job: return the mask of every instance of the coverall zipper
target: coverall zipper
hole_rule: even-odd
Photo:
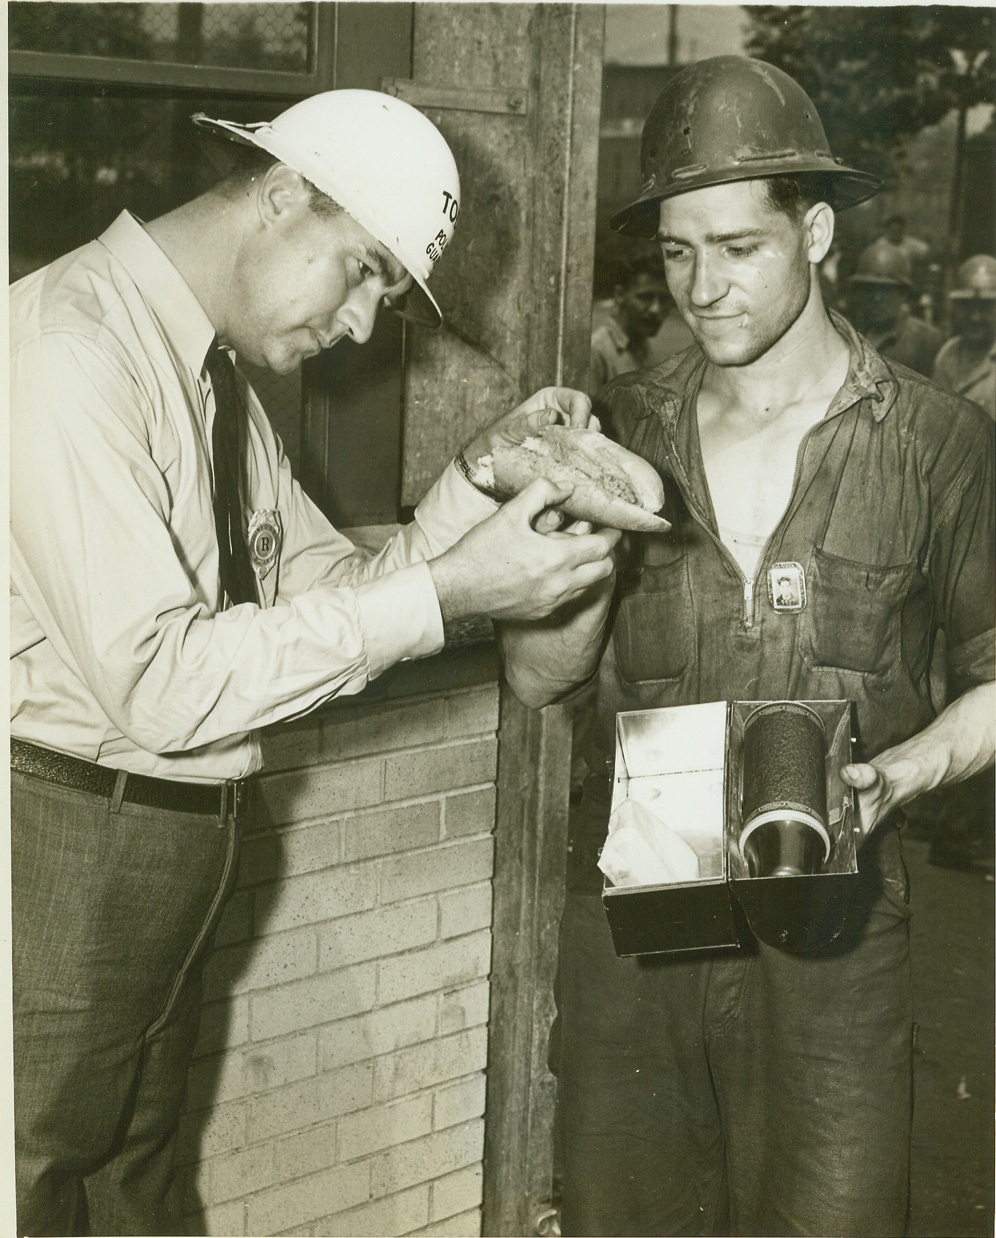
[[[742,624],[745,630],[753,629],[755,616],[754,597],[757,577],[749,578],[743,571],[736,559],[719,537],[711,528],[706,518],[689,498],[686,492],[686,501],[689,512],[731,565],[741,583],[743,604],[742,611]],[[766,542],[758,561],[758,569],[762,569],[767,559],[769,548],[785,522],[792,507],[798,485],[807,443],[814,431],[822,424],[825,418],[808,428],[800,439],[789,500],[785,510]],[[680,459],[672,441],[671,445],[674,459],[680,464]],[[683,466],[681,472],[686,481],[687,491],[691,489]]]

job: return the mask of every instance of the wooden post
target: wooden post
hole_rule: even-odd
[[[552,1132],[556,1082],[547,1068],[547,1039],[554,1012],[553,993],[560,916],[563,904],[573,715],[568,705],[530,712],[503,687],[499,735],[492,962],[485,1136],[482,1235],[535,1235],[537,1217],[549,1206],[552,1186]],[[531,280],[526,291],[530,340],[527,391],[553,382],[586,389],[589,356],[604,23],[602,6],[540,4],[533,11],[534,46],[540,51],[529,114],[534,193]]]
[[[389,82],[390,88],[417,102],[449,140],[460,169],[463,199],[456,241],[433,275],[433,290],[444,310],[444,326],[439,333],[412,331],[406,337],[403,503],[415,504],[455,450],[504,409],[545,386],[587,387],[604,25],[603,6],[591,4],[418,4],[414,5],[411,80]],[[571,744],[571,715],[565,706],[529,712],[505,690],[500,722],[482,1233],[520,1236],[532,1233],[537,1212],[549,1202],[552,1183],[553,1080],[546,1067],[546,1040],[553,1013],[552,991],[563,890]]]
[[[526,710],[507,689],[502,696],[499,749],[490,1030],[484,1161],[483,1235],[534,1235],[536,1218],[549,1204],[552,1180],[552,1129],[555,1082],[546,1065],[547,1033],[554,1014],[553,995],[557,932],[563,900],[571,737],[570,709],[556,705],[540,711]]]

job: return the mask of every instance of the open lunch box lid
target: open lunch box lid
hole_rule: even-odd
[[[789,951],[808,952],[829,944],[842,930],[849,893],[857,877],[853,791],[841,780],[841,771],[851,758],[852,730],[850,701],[800,702],[819,718],[825,738],[826,814],[830,853],[815,872],[803,875],[753,876],[741,850],[745,725],[758,710],[778,702],[741,700],[626,712],[616,715],[616,747],[609,836],[599,865],[611,868],[604,853],[622,837],[613,837],[613,823],[637,823],[648,840],[659,848],[666,834],[673,849],[662,853],[680,858],[662,881],[659,873],[646,885],[629,872],[626,885],[604,878],[603,901],[617,955],[626,956],[738,947],[752,935],[767,943]]]

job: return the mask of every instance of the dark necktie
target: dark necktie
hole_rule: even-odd
[[[212,453],[215,473],[214,510],[219,552],[221,584],[232,605],[257,601],[254,572],[251,564],[243,515],[243,456],[242,452],[244,409],[238,390],[232,360],[215,339],[208,352],[205,365],[212,382],[216,406],[212,437]]]

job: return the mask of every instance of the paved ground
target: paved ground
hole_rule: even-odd
[[[994,1238],[994,1150],[993,1127],[994,1068],[994,884],[979,874],[939,868],[927,863],[928,843],[922,839],[907,839],[914,916],[912,925],[916,1019],[919,1029],[915,1068],[915,1108],[910,1238]]]

